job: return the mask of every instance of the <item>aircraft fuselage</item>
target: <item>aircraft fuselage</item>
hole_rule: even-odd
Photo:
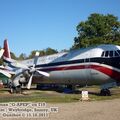
[[[61,84],[70,84],[74,85],[78,84],[82,86],[87,85],[100,85],[113,82],[119,82],[120,78],[120,46],[110,45],[102,45],[100,46],[76,50],[70,52],[58,53],[58,54],[41,57],[40,56],[36,67],[36,69],[47,72],[50,74],[50,77],[46,77],[38,74],[35,74],[33,78],[33,83],[42,83]],[[21,62],[23,63],[29,65],[27,66],[32,66],[33,64],[33,59],[29,60],[28,60]]]

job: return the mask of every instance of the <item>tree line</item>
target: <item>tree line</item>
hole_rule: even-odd
[[[119,22],[118,17],[111,14],[104,15],[102,14],[94,13],[90,15],[86,21],[81,21],[76,27],[77,33],[78,33],[74,38],[74,43],[69,50],[61,50],[64,51],[68,51],[72,49],[75,49],[87,47],[95,45],[104,44],[115,44],[120,45],[120,20]],[[47,48],[43,50],[32,50],[29,56],[24,55],[26,54],[21,53],[19,57],[15,57],[17,56],[12,52],[11,51],[11,55],[13,59],[22,60],[29,59],[34,57],[36,52],[37,51],[40,53],[40,56],[49,55],[56,53],[58,53],[58,51],[52,48]],[[2,63],[2,60],[0,60],[0,63]]]
[[[49,47],[50,48],[47,48],[43,50],[35,50],[31,51],[30,55],[28,57],[26,54],[22,53],[18,56],[20,57],[16,57],[16,55],[12,52],[11,51],[11,56],[13,59],[20,60],[30,59],[34,57],[35,57],[36,52],[39,52],[39,56],[51,55],[52,54],[58,53],[58,51]]]

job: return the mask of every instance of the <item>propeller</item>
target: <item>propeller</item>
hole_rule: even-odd
[[[43,75],[47,77],[49,77],[51,75],[46,72],[41,71],[37,70],[35,71],[38,72],[38,73]]]
[[[30,77],[30,78],[27,85],[27,89],[30,89],[31,87],[31,86],[33,75],[35,72],[39,73],[41,75],[48,77],[50,76],[50,74],[46,72],[42,71],[36,69],[35,67],[37,64],[39,56],[39,52],[36,52],[34,60],[34,65],[30,68],[29,69],[32,74]]]
[[[34,60],[34,63],[32,67],[28,67],[27,65],[20,63],[16,61],[15,61],[12,63],[10,64],[13,65],[15,67],[23,69],[26,71],[27,69],[31,74],[31,75],[28,81],[27,88],[28,89],[30,89],[32,81],[33,76],[36,71],[37,73],[46,77],[49,77],[51,75],[49,73],[42,71],[39,70],[34,67],[37,65],[37,64],[39,56],[39,52],[36,52]]]

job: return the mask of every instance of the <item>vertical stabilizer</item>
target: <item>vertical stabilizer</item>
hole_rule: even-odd
[[[4,41],[4,51],[5,49],[3,56],[7,58],[10,58],[11,59],[10,51],[8,43],[8,40],[6,38]]]

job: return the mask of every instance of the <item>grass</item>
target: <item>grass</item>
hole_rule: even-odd
[[[52,97],[48,96],[50,97],[44,96],[39,96],[33,95],[35,96],[31,95],[29,96],[14,96],[4,97],[0,97],[0,102],[47,102],[54,103],[69,102],[75,102],[79,100],[79,97],[74,97],[73,95],[67,96],[69,95],[59,96],[50,96]]]
[[[81,88],[80,90],[84,89],[88,90],[90,94],[89,95],[90,100],[93,101],[107,100],[110,100],[120,98],[120,88],[118,87],[117,87],[110,89],[111,93],[111,96],[100,96],[99,92],[100,94],[100,88],[97,86],[91,86],[93,87]]]
[[[58,93],[54,91],[48,91],[32,90],[28,91],[27,90],[28,94],[10,94],[7,90],[9,89],[4,88],[2,89],[0,89],[0,102],[39,102],[56,103],[65,103],[76,102],[80,101],[81,97],[81,94],[75,93],[77,94],[70,94]],[[89,95],[90,101],[96,101],[105,100],[109,100],[113,99],[120,98],[120,88],[114,88],[111,90],[112,95],[110,96],[100,96],[99,93],[99,88],[95,86],[91,87],[83,88],[79,89],[80,91],[84,89],[84,90],[88,90],[90,94]]]

